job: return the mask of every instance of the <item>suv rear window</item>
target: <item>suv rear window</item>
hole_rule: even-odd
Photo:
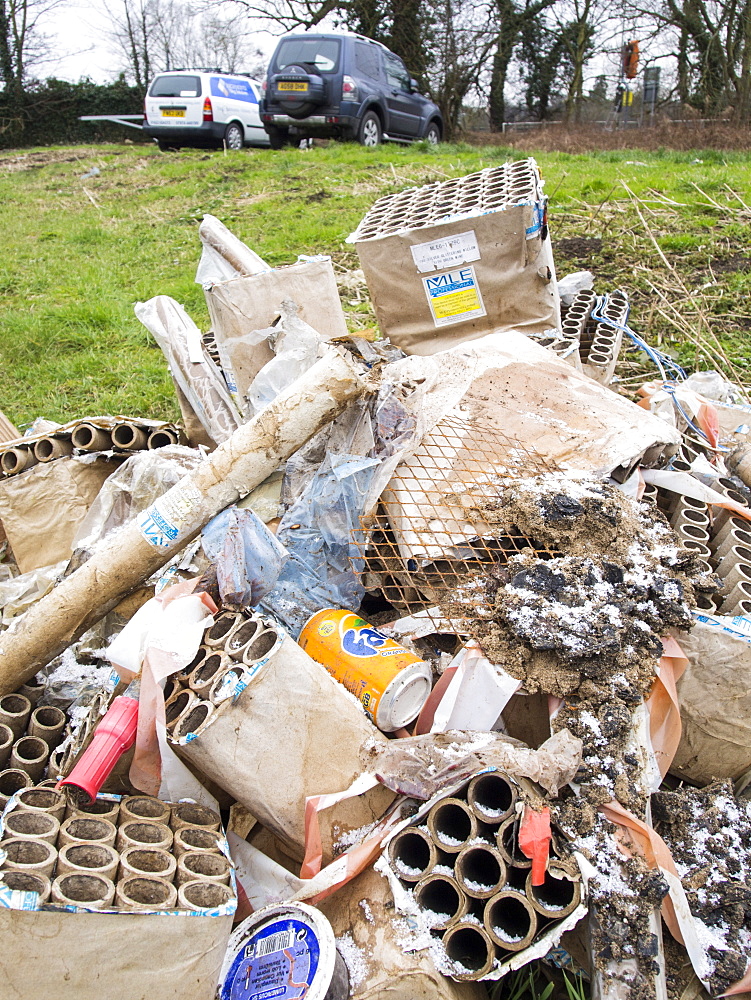
[[[154,81],[149,92],[149,96],[174,98],[185,97],[197,97],[201,95],[201,80],[199,76],[174,74],[166,76],[157,77]]]
[[[314,38],[301,36],[300,38],[290,38],[282,41],[275,57],[272,71],[281,71],[288,65],[306,63],[314,65],[319,72],[326,73],[336,72],[339,60],[340,44],[338,39]]]

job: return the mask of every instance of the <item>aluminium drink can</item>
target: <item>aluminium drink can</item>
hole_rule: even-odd
[[[360,701],[367,714],[379,729],[385,732],[392,732],[404,727],[418,716],[432,688],[432,672],[430,666],[416,655],[381,633],[357,615],[345,610],[327,609],[318,612],[308,619],[298,639],[299,645]]]

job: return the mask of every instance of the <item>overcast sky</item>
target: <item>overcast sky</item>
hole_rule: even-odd
[[[64,4],[50,12],[40,26],[47,39],[49,54],[47,58],[33,67],[32,74],[42,78],[51,76],[75,82],[88,75],[94,82],[102,83],[112,81],[125,66],[108,39],[108,19],[102,0],[65,0]],[[267,32],[259,31],[253,43],[265,54],[270,57],[277,40]]]

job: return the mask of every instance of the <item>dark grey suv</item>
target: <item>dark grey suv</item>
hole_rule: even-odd
[[[435,144],[442,138],[443,122],[438,106],[417,92],[417,86],[400,58],[378,42],[359,35],[345,33],[317,34],[290,34],[280,39],[270,63],[260,107],[260,116],[273,148],[280,148],[287,143],[315,137],[353,138],[367,146],[376,146],[383,140],[410,141],[423,139]]]

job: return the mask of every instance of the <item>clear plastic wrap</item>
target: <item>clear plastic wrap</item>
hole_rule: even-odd
[[[537,749],[531,749],[519,741],[496,732],[457,731],[404,738],[383,743],[375,743],[365,749],[369,760],[363,762],[368,771],[376,773],[380,781],[392,790],[422,800],[427,800],[444,788],[453,785],[485,768],[494,767],[516,778],[525,777],[541,785],[553,795],[574,778],[581,762],[582,741],[563,728],[547,740]]]
[[[296,379],[311,367],[327,348],[318,333],[298,316],[298,306],[290,299],[284,299],[281,304],[279,323],[265,331],[275,356],[263,366],[247,389],[246,396],[250,414],[255,414],[261,410]],[[229,341],[228,348],[238,341]]]
[[[50,591],[65,569],[65,561],[52,565],[43,567],[15,577],[0,584],[0,623],[6,625],[14,618],[23,613],[29,607]]]
[[[286,549],[252,510],[231,507],[213,518],[202,532],[203,547],[207,555],[216,566],[219,591],[223,603],[242,606],[255,606],[273,588],[288,557]]]
[[[239,416],[220,371],[205,351],[200,332],[181,305],[168,296],[160,295],[135,306],[136,316],[153,335],[167,359],[172,376],[211,439],[217,444],[224,443],[240,424]]]
[[[327,607],[358,607],[365,593],[360,581],[361,556],[353,538],[353,530],[357,525],[379,460],[360,456],[329,454],[304,493],[285,513],[276,535],[288,551],[290,557],[283,568],[276,586],[262,601],[263,606],[278,616],[296,637],[310,614]]]
[[[580,291],[592,289],[594,281],[593,275],[588,269],[567,274],[557,282],[559,296],[562,306],[569,307],[576,296]]]
[[[74,559],[80,560],[82,552],[90,553],[97,542],[144,510],[173,486],[188,472],[193,471],[203,460],[202,454],[197,450],[175,445],[152,451],[135,452],[106,481],[79,527],[74,538]]]

